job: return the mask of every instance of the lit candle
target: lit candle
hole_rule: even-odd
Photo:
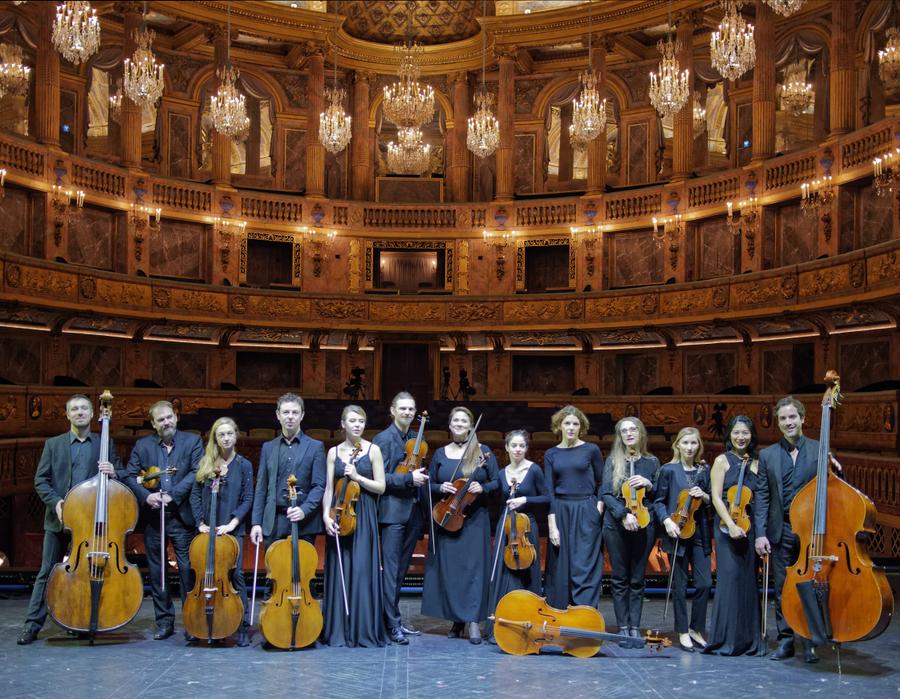
[[[654,233],[658,233],[658,221],[656,217],[653,217],[652,220]]]
[[[157,207],[155,210],[155,220],[157,224],[159,224],[161,219],[161,208]]]
[[[728,217],[731,218],[733,217],[733,203],[730,201],[727,202]]]

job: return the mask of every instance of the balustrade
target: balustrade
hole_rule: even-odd
[[[719,174],[700,180],[691,182],[688,187],[688,207],[698,207],[720,205],[730,200],[737,199],[740,195],[740,176],[734,172]]]
[[[115,198],[123,198],[126,193],[126,179],[124,174],[115,169],[102,167],[93,162],[77,160],[73,158],[71,183],[77,188],[88,190]]]
[[[799,187],[801,183],[816,177],[816,153],[801,153],[780,157],[768,162],[765,168],[765,191],[768,192],[787,187]]]
[[[576,203],[561,203],[520,206],[516,206],[516,226],[537,226],[573,224],[577,222],[578,213]]]
[[[268,222],[294,224],[300,223],[302,216],[302,204],[297,201],[242,195],[241,200],[241,217]]]
[[[45,167],[46,157],[41,146],[21,143],[4,135],[0,140],[0,165],[34,176],[43,177],[45,173]]]
[[[640,217],[650,217],[661,212],[661,193],[660,189],[654,189],[637,192],[628,192],[609,195],[604,199],[605,209],[605,221],[611,222]]]
[[[191,212],[206,213],[212,212],[212,190],[193,185],[176,183],[171,181],[154,181],[153,186],[153,200],[156,205],[164,207],[180,209]]]
[[[846,137],[840,146],[841,168],[846,169],[861,165],[870,166],[873,158],[882,154],[889,149],[892,143],[896,125],[892,123],[885,124],[881,122],[874,125],[853,133]]]
[[[363,225],[375,227],[449,228],[456,228],[457,214],[455,207],[394,207],[373,206],[363,208]]]

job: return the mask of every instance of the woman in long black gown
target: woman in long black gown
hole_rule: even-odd
[[[327,538],[325,578],[323,641],[330,646],[375,647],[386,645],[387,639],[383,621],[382,579],[380,570],[377,513],[377,496],[386,490],[382,455],[379,447],[362,438],[367,416],[361,407],[349,404],[343,411],[341,421],[346,440],[329,450],[326,463],[327,479],[323,502],[323,520]],[[354,533],[340,538],[340,550],[349,614],[346,609],[336,543],[337,525],[330,515],[330,509],[337,484],[342,477],[355,481],[360,485],[360,495],[355,507],[357,521]]]
[[[758,469],[756,431],[750,418],[736,414],[726,427],[725,452],[716,458],[711,469],[711,495],[716,514],[714,529],[717,578],[710,632],[704,652],[722,655],[752,655],[764,653],[760,630],[760,599],[757,581],[757,558],[754,547],[753,499],[750,506],[750,530],[746,532],[736,525],[729,515],[725,497],[729,488],[738,483],[742,462],[747,461],[743,484],[755,494]],[[723,532],[719,525],[724,525],[727,531]]]
[[[430,486],[435,500],[457,492],[452,481],[473,476],[468,489],[479,497],[469,506],[461,529],[452,533],[435,523],[435,553],[429,548],[425,574],[421,613],[430,616],[454,621],[448,637],[459,638],[465,625],[469,641],[478,645],[482,640],[479,622],[487,618],[490,565],[490,524],[486,497],[498,488],[498,468],[496,459],[489,448],[474,441],[467,458],[463,458],[464,444],[474,423],[472,412],[464,407],[456,407],[451,410],[449,426],[453,442],[436,450],[430,465]]]
[[[544,509],[549,502],[541,466],[526,459],[528,444],[528,434],[523,430],[513,430],[505,436],[505,447],[510,459],[510,464],[499,472],[500,493],[508,508],[507,518],[517,513],[527,514],[530,524],[528,538],[535,550],[536,555],[531,566],[520,570],[513,570],[505,566],[503,549],[507,543],[503,534],[503,516],[498,520],[492,563],[492,581],[490,587],[489,611],[492,615],[498,602],[504,595],[513,590],[526,589],[537,594],[541,593],[541,561],[536,514]],[[486,637],[493,643],[493,622],[487,621],[486,626]],[[516,486],[515,498],[510,496],[513,482]]]

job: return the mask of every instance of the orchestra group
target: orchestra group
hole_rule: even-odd
[[[605,459],[595,442],[585,440],[590,423],[582,410],[568,404],[553,415],[551,427],[560,442],[545,451],[542,465],[528,459],[529,436],[517,429],[504,436],[508,465],[501,470],[492,449],[478,442],[476,417],[464,405],[452,408],[447,426],[451,441],[410,464],[410,443],[418,450],[422,437],[414,396],[401,391],[390,405],[391,424],[370,441],[364,438],[366,412],[349,404],[340,416],[344,440],[330,449],[303,433],[304,400],[289,392],[278,399],[275,413],[281,432],[262,446],[255,487],[252,464],[238,452],[239,427],[227,416],[214,421],[205,445],[198,435],[177,429],[178,418],[171,403],[160,400],[148,410],[153,433],[137,440],[126,464],[91,429],[93,406],[85,395],[73,395],[65,405],[70,431],[47,440],[36,472],[35,487],[46,508],[42,559],[19,644],[32,644],[48,617],[47,588],[51,573],[67,552],[69,512],[62,505],[70,488],[99,474],[125,485],[136,497],[144,518],[144,539],[158,641],[174,635],[177,615],[165,579],[167,541],[175,553],[182,603],[196,584],[209,600],[210,581],[199,583],[192,542],[200,535],[209,551],[231,534],[238,550],[231,583],[242,604],[235,618],[235,645],[248,646],[252,607],[241,566],[244,535],[271,554],[277,543],[288,538],[288,571],[293,560],[293,587],[288,587],[296,628],[299,606],[298,555],[321,534],[326,537],[325,579],[320,621],[311,638],[332,646],[367,647],[409,643],[408,636],[420,633],[400,613],[400,590],[418,540],[428,534],[421,614],[452,621],[448,637],[493,642],[497,602],[513,590],[528,590],[545,597],[553,608],[583,605],[599,607],[605,548],[609,558],[615,623],[621,639],[640,638],[647,562],[658,536],[670,562],[674,627],[681,650],[730,655],[766,655],[758,574],[762,560],[771,555],[778,644],[770,658],[781,661],[795,654],[794,634],[780,609],[786,569],[797,557],[799,543],[788,516],[794,494],[816,476],[818,443],[802,434],[806,407],[790,395],[779,400],[773,411],[783,438],[760,451],[752,419],[734,415],[724,430],[724,452],[707,466],[700,431],[686,426],[674,437],[670,462],[663,464],[648,451],[648,432],[638,417],[624,417],[615,425],[611,450]],[[538,518],[546,516],[548,539],[545,571],[539,553],[518,566],[505,565],[501,547],[513,539],[540,552]],[[492,539],[488,506],[493,498],[506,505]],[[712,586],[711,555],[715,547],[717,586],[709,625],[706,612]],[[815,646],[801,638],[805,662],[817,661]],[[200,633],[184,624],[188,643],[206,636],[203,620]],[[261,606],[280,604],[272,591]],[[344,533],[350,510],[356,525]],[[434,502],[447,504],[439,518]]]

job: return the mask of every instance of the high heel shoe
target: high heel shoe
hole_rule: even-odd
[[[690,653],[696,652],[695,651],[692,641],[692,636],[688,633],[679,634],[679,646],[682,651]]]
[[[464,622],[454,622],[450,630],[447,635],[447,638],[453,639],[457,639],[461,637],[461,634],[464,627]]]
[[[704,649],[707,644],[701,633],[698,631],[691,629],[688,634],[694,645],[698,646],[700,649]]]

